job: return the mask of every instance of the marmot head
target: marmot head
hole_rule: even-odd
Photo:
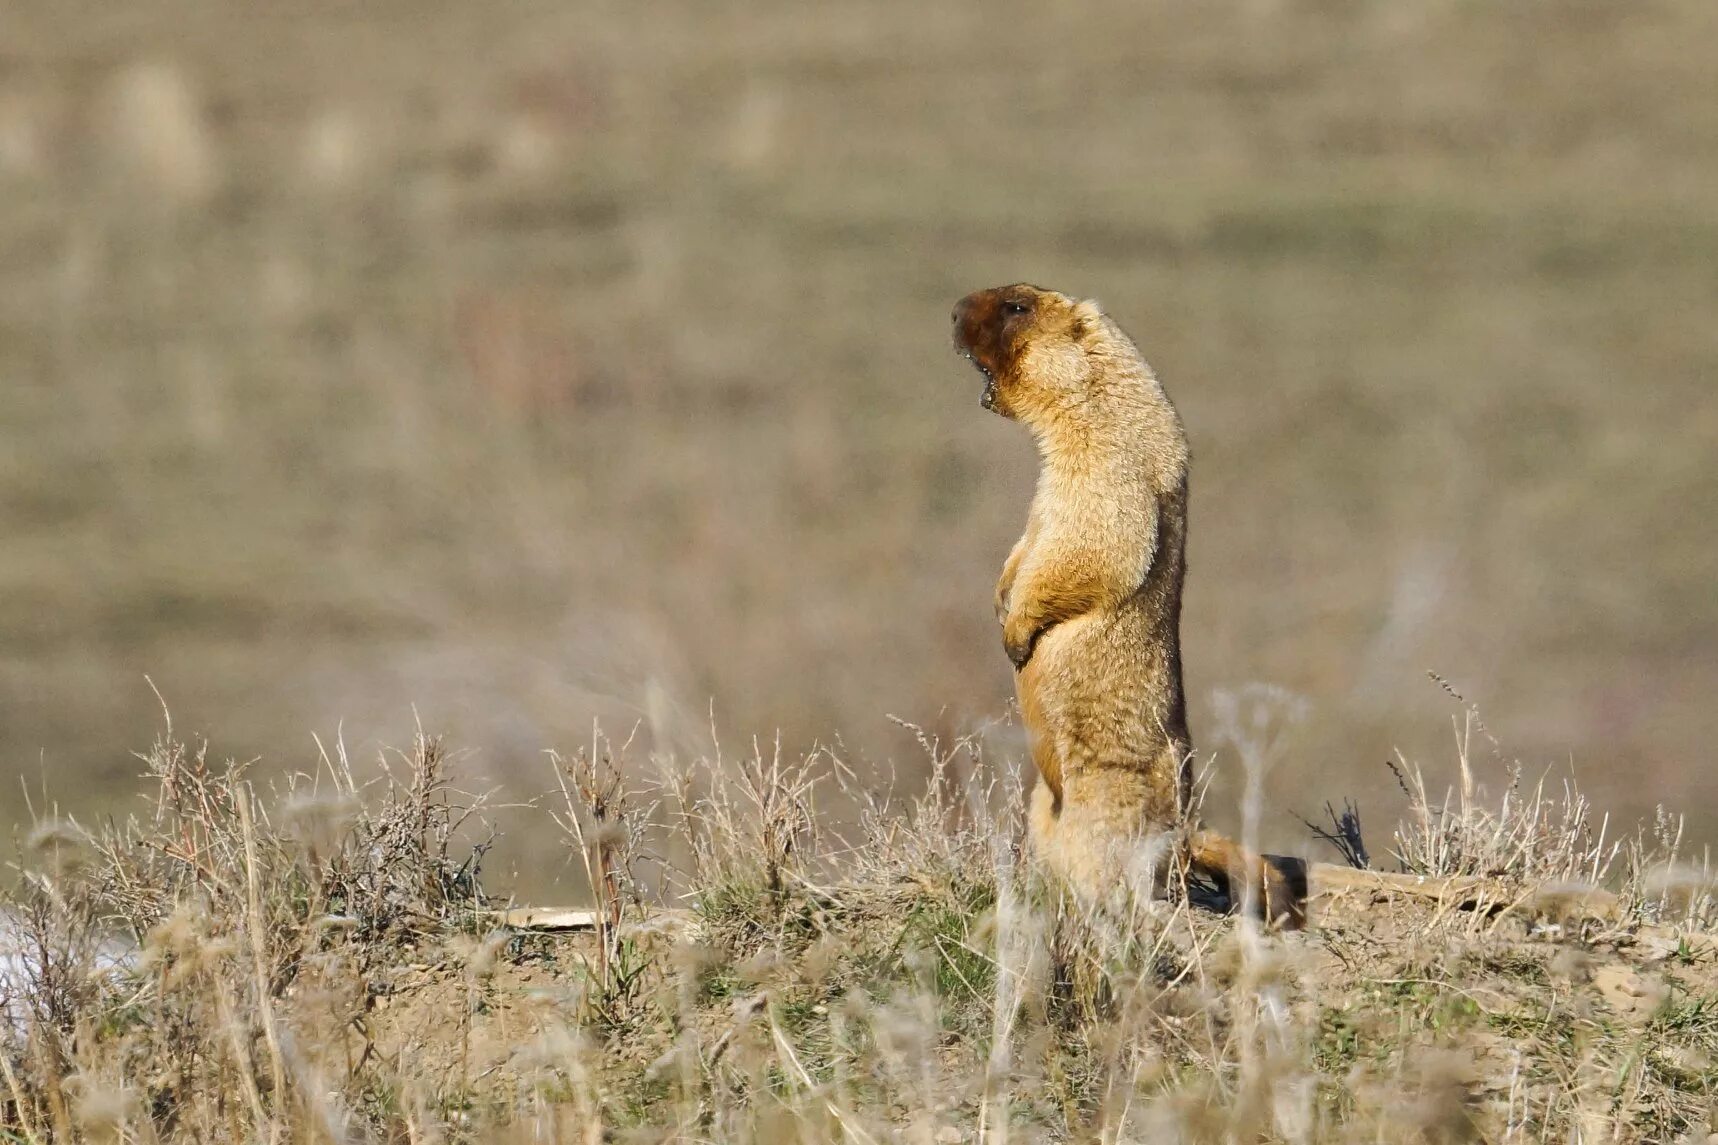
[[[1095,374],[1090,356],[1109,336],[1108,326],[1098,305],[1024,283],[979,290],[962,299],[953,310],[954,338],[957,349],[976,366],[986,381],[980,403],[987,409],[1032,425],[1085,402]]]

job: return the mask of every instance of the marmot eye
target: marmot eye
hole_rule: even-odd
[[[1013,316],[1022,315],[1028,313],[1030,308],[1028,304],[1020,301],[1010,300],[1002,304],[1001,309],[1004,315]]]

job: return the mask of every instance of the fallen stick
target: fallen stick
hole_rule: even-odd
[[[498,927],[537,933],[568,933],[597,930],[602,916],[594,909],[523,906],[485,912],[484,917]],[[622,935],[662,930],[672,933],[689,925],[692,919],[691,912],[681,909],[666,908],[651,910],[645,919],[624,921],[620,929]]]
[[[1429,899],[1461,909],[1477,910],[1490,914],[1526,909],[1536,913],[1614,921],[1619,917],[1621,906],[1617,895],[1596,887],[1557,885],[1526,887],[1501,879],[1478,876],[1433,876],[1366,870],[1334,864],[1315,863],[1308,866],[1309,897],[1327,896],[1349,890],[1365,890]]]
[[[537,932],[553,932],[595,930],[600,916],[596,910],[535,907],[519,907],[486,912],[485,916],[499,926]]]

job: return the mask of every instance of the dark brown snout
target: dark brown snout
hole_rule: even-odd
[[[956,349],[977,368],[985,381],[979,403],[987,410],[996,410],[996,379],[997,361],[993,334],[990,329],[995,323],[986,321],[988,313],[995,308],[987,306],[985,296],[992,292],[980,291],[962,298],[952,310],[953,339]]]
[[[974,295],[969,295],[959,300],[955,305],[952,312],[952,321],[955,328],[957,341],[974,304]]]

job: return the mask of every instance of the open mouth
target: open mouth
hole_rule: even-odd
[[[980,400],[981,406],[987,410],[995,410],[996,385],[993,373],[969,351],[964,351],[963,355],[981,374],[985,381]]]

